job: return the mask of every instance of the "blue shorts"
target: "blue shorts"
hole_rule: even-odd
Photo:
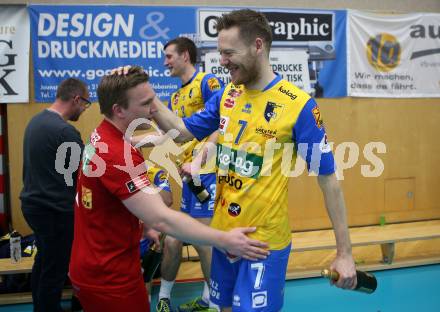
[[[232,311],[241,311],[276,312],[281,311],[284,299],[284,292],[285,278],[289,255],[291,250],[291,244],[282,250],[271,250],[270,254],[265,260],[253,261],[238,258],[232,259],[222,252],[213,247],[212,256],[210,287],[210,300],[221,307],[232,307]]]
[[[215,173],[209,173],[200,175],[201,181],[211,196],[210,200],[202,204],[192,192],[189,188],[186,183],[183,183],[182,195],[181,206],[181,211],[188,214],[194,218],[212,218],[214,209],[215,200],[216,178]]]
[[[152,242],[150,239],[146,238],[142,238],[140,242],[140,254],[142,258],[144,255],[148,250]]]

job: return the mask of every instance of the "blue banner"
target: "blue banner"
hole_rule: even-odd
[[[215,51],[216,37],[213,17],[219,12],[231,10],[231,8],[162,7],[142,6],[114,6],[90,5],[84,6],[62,5],[29,5],[34,72],[35,102],[50,102],[54,100],[57,86],[64,79],[74,77],[84,80],[89,85],[91,101],[97,101],[97,87],[101,78],[113,68],[127,64],[143,66],[150,76],[152,85],[160,99],[165,100],[180,86],[180,80],[170,77],[170,73],[163,65],[164,56],[163,49],[165,42],[182,35],[192,38],[200,48],[200,52]],[[316,86],[316,96],[337,97],[346,96],[346,50],[345,25],[346,11],[282,10],[260,9],[266,14],[274,32],[274,48],[306,49],[310,55],[310,83]],[[324,70],[328,63],[332,70]]]

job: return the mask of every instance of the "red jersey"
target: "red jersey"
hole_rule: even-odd
[[[144,159],[141,153],[124,140],[122,132],[109,122],[105,120],[93,132],[83,154],[78,180],[75,207],[75,218],[74,237],[69,274],[74,285],[83,288],[111,291],[134,287],[142,277],[141,273],[139,243],[142,231],[138,218],[133,215],[121,202],[150,184]],[[130,167],[131,159],[134,166],[139,166],[138,170],[126,170]]]

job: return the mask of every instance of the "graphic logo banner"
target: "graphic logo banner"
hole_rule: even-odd
[[[39,102],[50,102],[54,100],[57,86],[64,78],[75,77],[84,80],[89,85],[91,101],[97,101],[96,89],[101,78],[113,68],[124,65],[140,65],[150,74],[152,86],[161,100],[168,100],[171,94],[180,87],[180,80],[170,76],[170,72],[163,66],[164,56],[163,47],[169,40],[179,36],[185,36],[194,40],[199,48],[201,70],[214,67],[209,65],[205,68],[205,54],[216,53],[217,35],[215,27],[215,17],[234,8],[219,8],[140,6],[58,5],[29,5],[31,28],[34,74],[35,100]],[[262,11],[267,17],[273,31],[274,39],[274,63],[277,68],[288,69],[281,74],[311,93],[319,97],[346,97],[346,11],[312,10],[281,10],[256,9]],[[288,61],[301,55],[301,59]],[[291,63],[296,65],[292,67],[286,66]]]
[[[91,101],[97,101],[96,89],[101,78],[113,68],[124,65],[140,65],[149,73],[152,85],[160,98],[165,99],[178,87],[178,79],[170,79],[170,73],[163,65],[163,47],[166,42],[183,33],[194,32],[194,8],[174,7],[110,6],[76,6],[62,5],[58,6],[38,5],[30,5],[29,9],[31,20],[31,30],[34,70],[35,98],[36,102],[48,102],[53,101],[57,85],[64,79],[74,77],[84,80],[89,85]]]
[[[349,11],[348,18],[348,80],[348,96],[375,97],[440,97],[440,14],[423,13],[395,15],[374,14],[356,11]]]

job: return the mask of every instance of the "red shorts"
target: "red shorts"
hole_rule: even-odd
[[[112,291],[111,292],[91,290],[87,289],[74,287],[76,296],[77,296],[84,310],[88,312],[100,312],[104,311],[109,312],[119,312],[123,311],[138,312],[150,312],[150,307],[147,290],[144,283],[140,282],[136,286],[126,291],[126,290],[118,292]]]

